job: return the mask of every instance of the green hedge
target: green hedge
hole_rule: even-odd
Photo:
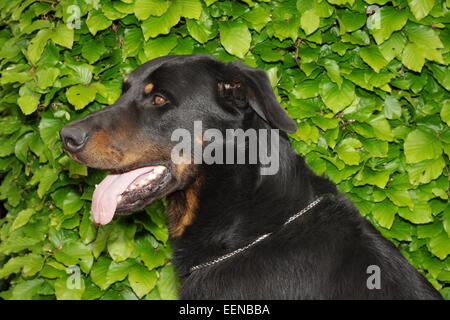
[[[58,132],[63,125],[115,101],[119,95],[122,78],[143,62],[167,54],[207,53],[225,61],[240,59],[246,64],[266,69],[282,103],[291,117],[297,120],[299,130],[291,136],[293,146],[318,174],[327,175],[353,200],[360,211],[450,300],[450,211],[449,198],[450,114],[450,0],[290,0],[286,1],[114,0],[0,0],[0,114],[0,202],[0,297],[7,299],[171,299],[177,296],[178,283],[171,264],[163,201],[153,204],[142,213],[116,219],[109,225],[96,229],[90,222],[90,201],[94,186],[105,174],[75,163],[62,151]]]

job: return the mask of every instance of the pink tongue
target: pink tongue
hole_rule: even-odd
[[[134,180],[141,175],[151,172],[154,168],[150,166],[137,169],[121,174],[112,174],[107,176],[96,188],[93,194],[92,204],[92,208],[91,210],[95,223],[104,225],[110,222],[113,218],[117,205],[117,196],[123,193]]]

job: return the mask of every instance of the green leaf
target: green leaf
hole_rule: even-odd
[[[128,260],[120,262],[115,262],[104,256],[101,256],[96,263],[92,266],[91,277],[93,282],[103,290],[105,290],[113,284],[117,282],[123,281],[129,274],[131,270],[135,264],[135,260]]]
[[[56,68],[52,67],[49,67],[44,69],[40,69],[36,72],[37,82],[37,83],[40,89],[45,89],[49,87],[54,86],[53,85],[55,81],[58,77],[60,73],[60,70]]]
[[[23,34],[27,34],[35,32],[34,31],[53,27],[53,23],[51,22],[52,21],[39,19],[40,20],[35,20],[30,24],[29,24],[21,30],[22,35]]]
[[[301,99],[305,99],[312,98],[318,96],[319,92],[319,89],[320,81],[316,79],[314,80],[307,80],[303,82],[296,86],[292,92],[292,93],[296,98]]]
[[[111,20],[115,20],[124,18],[128,14],[133,13],[133,6],[132,4],[128,4],[121,2],[117,1],[112,3],[112,5],[108,6],[102,6],[101,10],[107,19]]]
[[[56,180],[58,179],[59,171],[49,166],[45,166],[35,172],[35,174],[29,184],[33,184],[33,182],[39,182],[37,193],[40,198],[43,198],[46,193],[51,187]]]
[[[314,1],[314,5],[316,12],[319,16],[323,18],[327,18],[331,16],[333,13],[335,9],[334,7],[330,5],[325,1],[318,2]],[[298,3],[302,1],[300,0],[301,1],[297,1],[297,5],[298,7]]]
[[[411,164],[407,166],[408,175],[410,183],[415,185],[420,184],[424,184],[429,182],[437,178],[441,175],[443,170],[445,167],[445,163],[444,158],[440,157],[432,160],[426,160],[416,163]]]
[[[20,257],[13,257],[6,262],[2,267],[0,270],[0,279],[4,279],[5,278],[12,274],[20,272],[20,271],[24,265],[27,261],[26,257],[22,257],[18,256]]]
[[[78,192],[66,187],[67,188],[62,188],[58,190],[52,194],[52,198],[53,198],[57,207],[63,210],[64,215],[71,215],[79,211],[82,207],[84,203],[80,196]]]
[[[423,224],[428,223],[433,221],[432,213],[431,210],[430,206],[426,203],[416,203],[413,210],[411,210],[407,208],[399,208],[398,212],[401,217],[410,221],[413,223],[418,224]]]
[[[255,53],[259,54],[262,60],[266,62],[270,62],[283,61],[285,54],[284,50],[273,50],[273,48],[271,45],[267,45],[263,43],[262,43],[256,47],[254,51]]]
[[[408,19],[408,15],[406,11],[402,10],[398,10],[390,6],[383,6],[378,10],[369,18],[367,22],[367,26],[369,30],[373,36],[377,44],[381,44],[382,43],[389,38],[394,31],[402,30]]]
[[[440,234],[430,239],[429,246],[431,252],[439,258],[441,259],[445,259],[450,253],[450,237],[448,237],[447,233],[443,231]]]
[[[315,124],[323,130],[326,130],[336,128],[339,124],[340,120],[336,118],[328,118],[320,116],[321,117],[316,117],[312,118],[313,123]]]
[[[250,47],[251,35],[247,27],[244,23],[236,21],[230,21],[219,24],[220,32],[220,41],[224,47],[227,52],[240,58],[244,58]]]
[[[17,158],[18,159],[25,164],[27,164],[28,163],[30,146],[35,138],[36,136],[34,133],[30,132],[23,134],[18,140],[14,139],[12,140],[16,142],[15,146],[10,146],[12,147],[11,149],[14,153]],[[22,134],[24,133],[21,131],[26,131],[22,129],[14,135],[14,136]],[[2,162],[5,163],[5,161]]]
[[[86,22],[86,24],[91,34],[96,35],[98,31],[101,31],[107,29],[113,23],[107,18],[106,18],[100,10],[93,10],[89,12]]]
[[[193,54],[194,50],[195,40],[189,37],[185,37],[187,38],[183,38],[179,39],[177,46],[173,49],[171,50],[170,54],[177,55],[184,55]]]
[[[380,51],[384,58],[388,61],[390,61],[397,57],[402,53],[407,41],[405,36],[401,33],[400,32],[396,32],[387,40],[385,41],[380,45],[378,47]]]
[[[384,115],[389,119],[399,119],[401,116],[401,106],[399,102],[395,97],[390,95],[386,95],[384,102]]]
[[[393,223],[389,232],[384,231],[383,233],[389,237],[400,241],[411,241],[412,239],[413,229],[412,225],[401,220],[397,218],[396,218]]]
[[[284,20],[280,21],[275,21],[270,25],[273,29],[273,31],[268,31],[270,32],[279,39],[283,41],[284,40],[289,38],[293,40],[294,41],[298,38],[298,34],[300,25],[300,19],[297,15],[293,15],[293,16]]]
[[[85,245],[80,242],[71,241],[63,245],[63,247],[54,254],[55,259],[59,261],[67,266],[79,265],[83,272],[88,273],[92,266],[93,262],[93,258],[90,249]]]
[[[161,36],[155,39],[148,40],[144,46],[144,50],[147,61],[158,57],[167,55],[172,49],[176,47],[177,43],[177,38],[174,34],[162,37]]]
[[[91,278],[86,278],[85,287],[83,295],[81,298],[83,300],[95,300],[101,298],[103,295],[103,291],[93,283],[90,279]]]
[[[354,4],[355,0],[327,0],[329,3],[339,5],[343,5],[348,4],[352,6]]]
[[[404,150],[406,158],[407,163],[416,163],[425,160],[438,158],[442,153],[442,148],[441,144],[437,138],[431,134],[420,129],[417,129],[410,132],[407,137],[404,144]]]
[[[199,19],[197,20],[192,20],[190,19],[186,20],[186,25],[189,32],[192,37],[200,43],[204,43],[210,40],[216,36],[218,29],[217,25],[214,20],[203,11]]]
[[[112,262],[113,261],[108,258],[102,255],[94,264],[91,271],[90,276],[93,282],[94,283],[103,290],[107,289],[111,283],[110,283],[108,278],[107,275],[109,268],[109,267]]]
[[[67,64],[67,68],[68,66],[70,70],[69,73],[69,77],[76,83],[80,83],[86,85],[90,84],[92,77],[93,66],[86,64],[78,64],[74,65],[70,64]]]
[[[96,228],[94,227],[90,217],[91,217],[90,211],[88,210],[84,210],[82,220],[79,228],[79,232],[81,240],[86,244],[91,242],[96,238],[97,232]]]
[[[103,40],[95,40],[93,39],[87,42],[86,42],[82,49],[81,53],[84,58],[91,64],[95,62],[104,54],[105,50],[105,46]]]
[[[112,284],[116,282],[119,282],[125,279],[132,269],[135,264],[136,264],[134,260],[129,259],[121,262],[118,262],[112,261],[108,268],[107,276],[106,276],[108,284]]]
[[[429,14],[435,3],[435,0],[408,0],[408,4],[410,8],[411,12],[412,12],[417,20],[421,20]]]
[[[18,117],[14,116],[6,116],[0,119],[0,135],[8,135],[13,133],[19,130],[19,128],[22,124],[22,122]]]
[[[37,278],[30,280],[26,280],[15,285],[12,291],[12,294],[10,298],[12,300],[31,300],[38,292],[41,286],[43,285],[44,281],[45,280]]]
[[[310,9],[305,12],[301,15],[300,24],[301,27],[305,32],[308,35],[312,33],[317,30],[320,24],[320,18],[316,13],[314,9]]]
[[[44,263],[44,259],[42,256],[35,254],[26,254],[28,255],[14,257],[10,259],[4,264],[0,270],[0,279],[5,278],[14,273],[19,273],[22,269],[22,273],[25,277],[29,277],[33,276],[42,269]]]
[[[161,269],[159,278],[157,282],[157,287],[160,294],[162,300],[176,300],[178,296],[177,294],[179,285],[175,271],[172,265],[166,265]]]
[[[387,197],[396,205],[401,207],[403,206],[407,206],[411,209],[413,209],[414,205],[413,201],[409,192],[405,190],[397,190],[387,189],[386,192]]]
[[[251,23],[253,28],[257,31],[259,32],[260,30],[266,26],[266,25],[270,20],[270,15],[271,11],[269,6],[261,4],[257,4],[251,8],[252,9],[248,11],[242,15],[242,18]],[[203,17],[203,12],[202,15]]]
[[[346,42],[350,42],[351,44],[362,45],[369,45],[370,43],[370,39],[366,31],[360,30],[358,30],[350,34],[345,34],[341,37],[342,41]]]
[[[17,103],[22,111],[25,115],[28,115],[36,111],[39,104],[39,98],[35,95],[25,95],[18,98]]]
[[[102,252],[106,249],[109,236],[112,230],[112,225],[105,225],[107,226],[102,226],[98,228],[97,236],[93,244],[92,243],[92,248],[93,254],[95,258],[98,258]]]
[[[392,141],[394,137],[393,134],[391,127],[389,123],[385,118],[384,115],[380,114],[372,117],[368,120],[368,122],[372,127],[375,135],[378,139],[388,141]]]
[[[402,64],[408,68],[412,70],[417,72],[421,72],[422,68],[425,63],[425,57],[423,52],[422,49],[415,44],[413,43],[409,43],[405,48],[402,55]]]
[[[40,58],[43,52],[48,40],[50,39],[52,32],[50,29],[42,29],[44,30],[40,30],[32,40],[30,44],[27,49],[27,53],[29,61],[33,65],[37,64],[36,63]]]
[[[19,212],[13,223],[11,227],[11,231],[12,231],[21,227],[28,223],[28,222],[32,216],[36,213],[36,210],[31,208],[27,208],[29,209],[25,209]]]
[[[362,144],[358,139],[354,138],[347,138],[343,140],[342,140],[340,144],[337,146],[336,151],[339,158],[349,165],[356,165],[360,163],[361,159],[360,155],[360,151],[358,149],[362,147]]]
[[[380,225],[385,228],[390,229],[394,221],[398,208],[392,204],[389,200],[385,200],[375,205],[372,212],[375,218]]]
[[[149,293],[155,286],[158,278],[155,270],[150,271],[146,269],[146,268],[138,264],[132,267],[128,276],[128,279],[133,290],[140,299],[145,295]]]
[[[68,276],[66,275],[62,277],[57,279],[54,284],[55,293],[57,300],[81,300],[84,292],[85,288],[84,278],[80,275],[80,280],[74,280],[72,284],[71,277],[75,277],[79,275],[73,274],[75,275]]]
[[[97,91],[95,86],[76,85],[69,88],[66,93],[67,98],[70,103],[75,106],[75,110],[79,110],[82,109],[91,102],[94,101]]]
[[[74,161],[71,159],[69,159],[69,175],[70,177],[83,176],[87,176],[88,174],[87,168],[86,166]]]
[[[432,72],[435,79],[446,89],[450,91],[450,68],[448,67],[440,66],[436,64],[429,64],[428,66]],[[445,102],[444,100],[444,104],[448,104],[449,102],[448,101],[450,100],[446,100]]]
[[[343,34],[347,32],[352,32],[357,30],[364,26],[366,22],[366,15],[361,13],[358,13],[354,11],[346,10],[338,10],[337,13],[337,19],[339,23],[340,29],[340,33]]]
[[[446,209],[444,210],[443,217],[443,225],[444,229],[447,233],[450,238],[450,206],[447,205]]]
[[[323,65],[327,71],[327,74],[330,79],[341,87],[343,80],[340,74],[340,68],[336,61],[330,59],[326,59],[325,61],[324,59]]]
[[[140,240],[136,242],[136,246],[139,257],[147,268],[152,269],[164,265],[166,261],[166,253],[159,248],[154,248],[151,241],[151,237],[148,236],[143,239],[138,239]]]
[[[43,240],[34,238],[18,236],[12,236],[3,241],[0,244],[0,253],[7,254],[8,254],[21,251],[25,249],[29,249],[34,246],[40,243]]]
[[[51,36],[51,40],[57,44],[67,48],[71,49],[73,44],[74,38],[74,30],[70,28],[64,23],[60,23],[52,32]]]
[[[319,133],[318,129],[314,126],[309,125],[307,122],[301,122],[303,123],[299,124],[298,129],[292,136],[296,139],[300,141],[311,141],[315,143],[317,143],[319,137]]]
[[[123,58],[136,56],[141,48],[144,41],[142,30],[137,28],[132,28],[134,29],[126,29],[124,33],[123,50]]]
[[[28,156],[28,152],[30,148],[30,144],[35,140],[36,136],[34,133],[28,133],[24,135],[16,142],[14,149],[15,156],[24,163],[28,162],[27,161]]]
[[[116,222],[112,227],[109,237],[107,241],[107,248],[110,255],[115,262],[125,261],[132,253],[134,248],[134,235],[136,231],[136,225],[122,225]]]
[[[351,104],[355,98],[355,87],[350,81],[344,80],[341,87],[336,84],[332,82],[326,81],[321,82],[319,92],[324,103],[330,109],[335,113],[341,111]]]
[[[202,12],[202,6],[200,0],[178,0],[178,4],[179,2],[181,16],[192,19],[198,19],[200,16]]]
[[[162,16],[158,17],[151,17],[142,23],[141,26],[145,40],[148,40],[149,38],[153,38],[161,34],[168,34],[173,26],[175,26],[179,22],[181,15],[180,8],[177,4],[177,2],[172,2],[169,8]]]
[[[378,47],[374,46],[370,47],[365,47],[360,49],[360,55],[364,62],[365,62],[377,73],[388,64],[388,62],[383,56]]]
[[[365,168],[359,172],[355,177],[354,184],[356,186],[368,184],[369,185],[374,185],[380,188],[385,188],[386,184],[388,183],[390,176],[391,171],[374,171],[368,168]]]
[[[43,256],[36,254],[29,254],[24,257],[25,258],[25,262],[23,266],[22,273],[25,277],[31,277],[38,273],[43,268],[44,262],[45,260]]]
[[[441,119],[445,122],[450,126],[450,99],[445,101],[444,101],[440,114]]]
[[[145,20],[151,16],[151,15],[156,16],[160,16],[166,12],[169,7],[169,1],[165,0],[136,0],[134,7],[134,13],[139,20]]]
[[[417,228],[417,235],[419,239],[435,237],[437,235],[442,231],[442,224],[438,223],[434,222],[436,223],[422,225],[418,225]]]
[[[1,73],[2,77],[0,79],[0,84],[5,85],[3,84],[15,82],[24,83],[32,79],[32,75],[30,72],[26,71],[22,72],[18,72],[13,70],[3,70]]]
[[[410,41],[421,47],[426,48],[430,48],[434,49],[443,48],[443,45],[441,41],[437,32],[433,29],[427,26],[414,24],[410,23],[405,29],[408,37]]]

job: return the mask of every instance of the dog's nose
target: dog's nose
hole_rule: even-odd
[[[88,132],[84,129],[78,126],[68,125],[63,127],[60,133],[61,138],[63,145],[66,150],[70,152],[75,153],[81,150],[85,146],[88,139]]]

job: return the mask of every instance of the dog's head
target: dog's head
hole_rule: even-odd
[[[124,79],[121,97],[113,105],[93,113],[64,127],[60,133],[64,147],[73,159],[90,167],[112,171],[98,186],[94,193],[92,210],[95,222],[102,224],[109,223],[115,214],[123,214],[139,210],[154,201],[177,191],[186,189],[195,182],[199,172],[199,166],[183,163],[173,163],[171,156],[172,150],[176,142],[172,141],[172,134],[178,129],[185,129],[193,133],[194,121],[202,121],[203,129],[214,128],[221,130],[228,128],[262,127],[266,126],[289,132],[295,131],[296,125],[285,113],[276,100],[265,72],[233,62],[225,64],[211,57],[203,55],[171,56],[155,59],[142,65]],[[202,137],[193,137],[192,143],[202,144]]]

